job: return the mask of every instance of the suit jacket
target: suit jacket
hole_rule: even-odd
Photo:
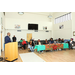
[[[5,39],[5,44],[11,42],[10,38],[8,37],[10,36],[6,36]]]
[[[12,38],[13,42],[16,42],[16,37],[14,37]]]

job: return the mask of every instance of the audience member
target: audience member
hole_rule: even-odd
[[[58,39],[56,39],[56,43],[58,43]]]
[[[45,44],[49,44],[49,43],[46,38],[44,45]]]
[[[52,37],[51,40],[48,42],[51,44],[55,43],[54,42]]]
[[[24,46],[21,48],[25,50],[26,44],[27,44],[25,40],[23,39],[22,45]]]
[[[34,52],[34,45],[33,41],[34,40],[30,41],[30,48],[31,52]]]
[[[22,44],[23,40],[22,37],[20,41]]]
[[[59,37],[58,42],[61,43],[61,39]]]
[[[38,39],[37,44],[37,45],[41,45],[40,39]]]
[[[16,42],[16,39],[15,34],[12,38],[13,42]]]
[[[61,39],[61,43],[64,43],[64,39]]]
[[[74,42],[73,41],[72,37],[70,41],[70,45],[69,49],[74,49],[72,47]]]
[[[10,41],[11,43],[10,34],[8,31],[6,38],[5,36],[5,44],[9,43]]]

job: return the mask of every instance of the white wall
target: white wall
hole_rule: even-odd
[[[53,21],[53,38],[55,39],[59,38],[70,39],[72,36],[72,20],[63,22],[62,23],[54,24],[54,19],[67,13],[68,12],[58,12],[54,14]],[[64,29],[59,29],[59,25],[64,25]]]
[[[12,14],[8,13],[10,14],[6,13],[5,22],[5,30],[6,28],[5,32],[5,36],[6,36],[8,31],[9,32],[11,33],[11,38],[14,34],[16,36],[18,40],[16,41],[18,41],[22,38],[26,39],[27,41],[27,33],[32,33],[32,37],[36,40],[39,39],[43,40],[46,39],[50,39],[48,38],[52,37],[52,22],[50,22],[47,16],[39,15],[35,14],[31,14],[27,13],[23,15],[20,15],[16,13],[10,13]],[[28,23],[34,23],[38,24],[38,32],[34,32],[34,30],[28,30]],[[15,30],[15,24],[19,24],[21,26],[20,30],[23,30],[21,32],[17,32],[17,30]],[[43,31],[43,26],[47,26],[47,30],[49,30],[49,32],[47,32]]]
[[[0,26],[0,57],[1,55],[1,24]]]
[[[73,37],[75,42],[75,36],[73,36],[73,31],[75,31],[75,12],[72,12],[72,39]]]

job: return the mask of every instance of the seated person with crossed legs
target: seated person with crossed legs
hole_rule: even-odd
[[[25,49],[26,44],[27,44],[25,40],[23,39],[22,45],[23,45],[22,49],[26,50]]]

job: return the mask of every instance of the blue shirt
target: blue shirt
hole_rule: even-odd
[[[50,41],[51,44],[55,43],[53,42],[55,41]]]
[[[5,44],[11,42],[10,38],[8,37],[10,36],[6,36],[5,39]]]

